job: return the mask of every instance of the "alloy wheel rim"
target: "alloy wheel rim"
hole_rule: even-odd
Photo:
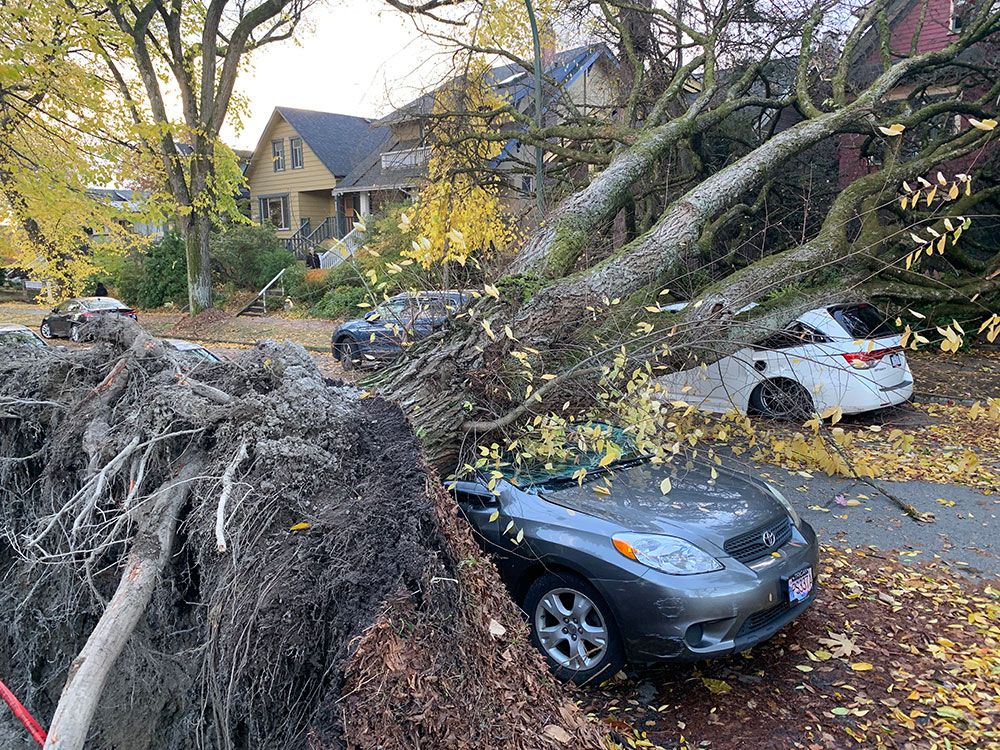
[[[794,387],[786,387],[781,384],[773,383],[765,383],[760,396],[761,404],[767,412],[778,418],[790,418],[807,415],[812,409],[805,402],[802,391]]]
[[[559,588],[548,591],[535,608],[534,619],[535,630],[544,652],[561,667],[578,671],[589,669],[600,663],[608,649],[608,629],[602,613],[590,598],[577,590],[569,588]]]

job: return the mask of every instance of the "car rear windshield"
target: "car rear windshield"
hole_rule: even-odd
[[[872,339],[896,335],[897,332],[890,327],[884,314],[871,304],[863,303],[859,304],[828,307],[828,310],[838,324],[851,336],[857,339]]]
[[[26,331],[8,331],[6,332],[0,332],[0,346],[5,345],[11,345],[40,347],[44,347],[47,345],[38,339],[34,334]]]
[[[87,300],[82,303],[88,310],[100,310],[123,309],[127,306],[117,300],[110,298],[101,298],[103,299]]]

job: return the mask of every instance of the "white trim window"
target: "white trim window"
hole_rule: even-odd
[[[285,171],[285,165],[284,139],[276,139],[272,141],[272,154],[273,170],[276,172]]]
[[[259,207],[261,223],[268,220],[279,230],[288,230],[290,227],[290,217],[288,195],[278,195],[276,196],[263,196],[259,198]]]
[[[402,169],[409,167],[420,167],[428,162],[431,151],[430,147],[419,147],[414,148],[383,152],[381,156],[382,170]]]
[[[289,139],[289,143],[291,163],[291,168],[294,170],[303,168],[303,152],[302,139],[299,137],[294,137]]]

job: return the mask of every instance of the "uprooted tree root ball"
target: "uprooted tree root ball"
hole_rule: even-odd
[[[49,747],[94,749],[426,747],[486,748],[599,747],[602,741],[528,647],[525,627],[491,565],[484,563],[438,479],[424,467],[420,447],[398,407],[323,378],[300,346],[263,342],[231,363],[190,365],[128,321],[93,325],[96,342],[90,350],[29,352],[0,362],[0,572],[1,676],[50,730]],[[12,747],[32,747],[6,714],[0,722],[0,739]]]

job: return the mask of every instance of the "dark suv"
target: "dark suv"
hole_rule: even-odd
[[[427,291],[414,294],[400,294],[392,297],[358,319],[348,320],[336,329],[331,340],[331,350],[334,357],[341,362],[345,369],[392,360],[402,353],[404,346],[430,335],[471,300],[471,293],[461,291],[433,292]]]

